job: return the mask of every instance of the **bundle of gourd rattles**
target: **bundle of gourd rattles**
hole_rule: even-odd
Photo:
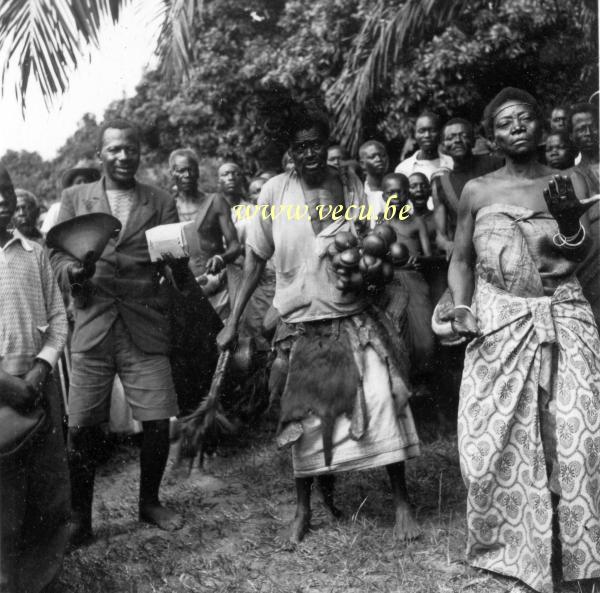
[[[338,277],[336,287],[344,293],[366,290],[375,290],[392,281],[394,274],[394,266],[404,266],[410,257],[407,247],[402,243],[398,242],[396,233],[390,225],[380,224],[361,238],[347,231],[342,231],[335,235],[335,240],[327,247],[327,254],[331,259],[333,268]]]

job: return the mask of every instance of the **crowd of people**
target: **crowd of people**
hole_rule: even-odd
[[[418,427],[409,403],[420,397],[434,403],[441,429],[457,429],[462,474],[467,488],[467,557],[474,566],[516,578],[539,593],[552,593],[560,581],[600,580],[600,215],[598,111],[588,103],[553,107],[547,122],[534,96],[508,87],[490,101],[478,125],[459,117],[443,122],[429,110],[416,117],[412,152],[393,168],[383,142],[366,140],[354,160],[330,135],[328,116],[313,105],[279,93],[276,111],[263,110],[265,137],[288,148],[279,170],[259,170],[249,179],[240,164],[229,160],[218,168],[218,192],[209,194],[199,187],[199,159],[189,147],[173,151],[167,164],[174,184],[170,192],[137,180],[141,141],[135,125],[125,120],[109,120],[101,127],[97,148],[102,170],[85,160],[64,173],[62,198],[40,219],[40,203],[31,192],[13,187],[8,171],[0,170],[0,288],[2,295],[0,346],[0,593],[39,593],[56,577],[66,548],[81,546],[93,539],[92,512],[95,476],[106,422],[118,395],[142,431],[138,518],[170,532],[183,527],[183,518],[160,502],[159,489],[169,456],[171,419],[192,411],[209,388],[196,372],[209,358],[213,370],[218,351],[234,350],[246,338],[268,353],[270,373],[265,399],[280,410],[276,444],[291,447],[298,507],[286,537],[296,545],[310,530],[313,479],[334,516],[341,515],[334,498],[335,473],[385,466],[391,482],[396,538],[407,541],[419,536],[405,477],[405,462],[419,455]],[[394,237],[405,252],[385,285],[342,290],[330,256],[332,246],[357,251],[371,233]],[[46,246],[44,237],[52,228],[91,213],[107,213],[119,220],[121,232],[110,240],[97,261],[77,259],[62,245]],[[189,257],[151,262],[145,231],[180,221],[185,223]],[[307,218],[238,215],[243,205],[307,209]],[[364,207],[369,216],[336,218],[318,215],[322,207]],[[193,325],[206,333],[202,348],[181,347],[182,335]],[[173,293],[187,286],[185,306],[173,314]],[[67,439],[63,438],[62,414],[68,418]],[[187,350],[184,362],[172,352]],[[486,137],[476,135],[482,122]]]

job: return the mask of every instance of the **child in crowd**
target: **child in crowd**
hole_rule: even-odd
[[[547,164],[552,168],[562,170],[574,167],[577,151],[568,134],[562,131],[558,131],[552,133],[547,136],[545,144],[545,156]]]
[[[403,174],[391,173],[384,176],[382,183],[382,195],[385,203],[396,207],[396,212],[400,212],[403,206],[410,205],[409,217],[402,221],[397,215],[385,221],[382,213],[378,222],[386,222],[393,227],[398,237],[398,241],[405,244],[409,251],[411,258],[410,264],[415,264],[418,256],[423,255],[427,256],[431,255],[431,244],[428,237],[427,228],[421,217],[415,215],[415,205],[409,202],[410,192],[408,179]]]
[[[249,185],[248,197],[247,201],[252,204],[256,204],[261,190],[263,185],[266,183],[267,179],[261,177],[257,177],[252,179]]]
[[[435,344],[431,328],[432,304],[430,298],[428,285],[420,271],[419,256],[431,256],[431,246],[425,223],[421,217],[414,215],[412,208],[407,219],[401,220],[398,215],[385,221],[382,214],[379,221],[391,225],[396,232],[397,241],[405,245],[410,255],[407,267],[395,269],[393,281],[386,288],[386,297],[388,301],[384,307],[399,331],[403,334],[401,325],[405,322],[404,313],[408,311],[408,328],[407,343],[411,356],[413,375],[417,375],[429,369]],[[409,182],[406,175],[395,173],[385,175],[382,181],[383,199],[385,203],[396,207],[396,214],[409,202]]]
[[[413,207],[413,212],[414,216],[420,218],[425,224],[431,245],[435,245],[436,226],[433,214],[433,201],[431,197],[431,185],[426,175],[422,173],[418,172],[412,174],[408,177],[409,199]]]
[[[341,145],[332,145],[328,148],[327,157],[327,164],[332,167],[339,168],[342,166],[343,162],[348,160],[348,155],[345,149]]]

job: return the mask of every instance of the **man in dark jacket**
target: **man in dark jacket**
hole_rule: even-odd
[[[140,160],[139,134],[132,124],[121,119],[104,123],[100,132],[98,154],[103,166],[103,177],[94,183],[70,187],[63,192],[58,222],[91,212],[106,212],[118,218],[123,225],[119,236],[109,242],[96,265],[83,264],[66,253],[58,250],[52,253],[52,263],[59,280],[76,298],[75,322],[71,345],[72,371],[69,399],[69,451],[72,485],[73,515],[72,544],[78,545],[91,537],[91,513],[95,468],[95,449],[99,439],[99,425],[108,419],[111,389],[115,375],[119,375],[134,418],[142,423],[144,435],[140,458],[141,468],[139,507],[139,519],[169,530],[181,528],[181,518],[159,503],[158,493],[169,450],[169,418],[179,412],[168,357],[170,336],[167,312],[168,298],[167,290],[148,254],[145,231],[157,225],[179,222],[173,199],[163,190],[137,182],[135,176]]]

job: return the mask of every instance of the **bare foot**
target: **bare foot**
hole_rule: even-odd
[[[69,525],[69,535],[68,550],[69,552],[87,544],[93,541],[93,534],[90,526],[74,518]]]
[[[421,535],[421,531],[414,517],[411,509],[409,505],[406,503],[396,508],[396,519],[394,529],[394,538],[399,541],[409,541],[417,538]]]
[[[323,503],[325,507],[332,517],[336,519],[342,519],[344,516],[343,512],[333,504],[333,502],[328,501],[326,497],[323,497]]]
[[[340,519],[343,515],[342,511],[335,506],[334,501],[334,491],[335,479],[333,475],[321,475],[317,477],[317,482],[324,506],[334,519]]]
[[[311,516],[310,512],[297,511],[294,519],[288,529],[288,536],[287,538],[291,544],[296,545],[302,541],[304,537],[310,529],[310,524]]]
[[[159,503],[152,504],[140,505],[139,510],[139,520],[145,522],[158,526],[161,529],[168,531],[174,531],[183,528],[183,519],[180,515],[164,506]]]

